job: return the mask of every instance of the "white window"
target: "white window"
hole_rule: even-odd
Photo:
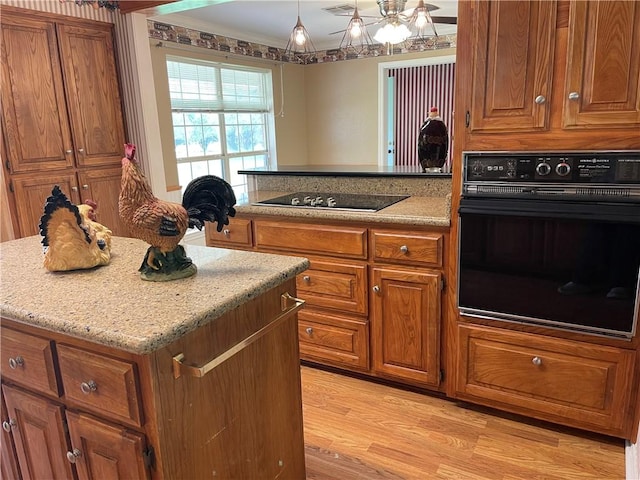
[[[179,183],[184,188],[193,179],[209,173],[223,178],[232,185],[238,201],[246,200],[248,192],[245,176],[237,174],[238,170],[269,166],[271,152],[275,147],[272,134],[274,125],[271,74],[270,70],[194,60],[178,57],[167,57],[167,65]]]

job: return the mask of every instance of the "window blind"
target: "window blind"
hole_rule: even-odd
[[[230,68],[225,65],[188,59],[172,59],[167,57],[167,68],[172,111],[194,111],[216,113],[235,113],[244,112],[265,113],[270,111],[270,107],[267,94],[267,71],[237,67]]]

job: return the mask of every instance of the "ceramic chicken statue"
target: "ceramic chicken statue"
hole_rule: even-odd
[[[431,107],[429,115],[427,119],[421,126],[418,138],[418,156],[423,172],[441,172],[447,157],[449,140],[448,135],[448,130],[445,124],[439,116],[437,107]]]
[[[57,185],[53,188],[51,196],[47,198],[39,226],[45,251],[44,260],[44,267],[50,271],[63,271],[92,268],[101,265],[106,265],[110,262],[111,242],[111,230],[95,221],[95,203],[89,200],[87,204],[77,206],[71,203]]]
[[[220,231],[236,213],[234,207],[236,200],[232,187],[223,179],[212,175],[208,175],[196,178],[186,187],[181,204],[164,201],[153,196],[152,191],[135,158],[136,147],[132,144],[126,144],[122,165],[121,190],[119,200],[119,214],[123,221],[129,228],[131,236],[141,239],[150,245],[139,270],[143,280],[156,281],[165,281],[188,277],[196,273],[197,268],[186,254],[184,247],[179,243],[188,229],[194,227],[201,230],[205,221],[217,222],[217,230]]]

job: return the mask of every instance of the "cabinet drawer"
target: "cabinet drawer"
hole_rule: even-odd
[[[2,360],[1,369],[3,377],[32,390],[58,397],[61,392],[55,375],[52,341],[36,336],[20,332],[7,328],[1,328],[1,352]]]
[[[251,230],[252,224],[251,220],[239,218],[231,218],[228,226],[224,226],[221,232],[217,232],[215,224],[208,223],[206,228],[207,240],[207,245],[212,246],[219,246],[223,247],[229,245],[240,247],[252,247],[252,234]]]
[[[365,315],[368,309],[367,294],[367,270],[365,265],[360,265],[326,261],[322,260],[311,260],[309,269],[297,276],[297,294],[306,301],[308,306],[315,306],[340,310]]]
[[[369,335],[368,324],[365,320],[353,319],[335,315],[330,315],[313,311],[303,310],[298,315],[298,333],[301,357],[305,359],[338,366],[353,368],[360,370],[369,370]]]
[[[313,224],[293,223],[285,223],[259,220],[254,222],[255,232],[255,243],[257,248],[283,251],[290,253],[295,252],[338,256],[359,259],[367,259],[367,232],[365,228],[333,226]]]
[[[65,398],[91,411],[112,417],[117,420],[138,425],[142,424],[141,412],[135,367],[132,363],[107,357],[65,345],[58,345],[58,355]]]
[[[619,434],[624,433],[627,410],[630,404],[635,352],[609,347],[479,327],[460,326],[457,389],[460,398],[472,397],[513,406],[516,411],[571,425],[591,429],[594,425],[603,433]]]
[[[390,232],[373,230],[372,233],[372,245],[373,257],[375,261],[387,261],[417,265],[425,265],[437,267],[441,267],[443,260],[443,235],[434,233]]]

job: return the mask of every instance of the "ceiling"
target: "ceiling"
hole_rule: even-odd
[[[309,34],[316,50],[327,50],[339,47],[345,29],[351,17],[351,12],[338,16],[324,10],[332,7],[357,6],[361,16],[368,25],[369,34],[372,38],[380,26],[372,24],[381,18],[380,11],[375,0],[332,0],[300,0],[299,4],[294,0],[217,0],[206,6],[164,15],[150,16],[153,20],[221,35],[274,47],[285,48],[299,12],[300,17]],[[430,11],[434,16],[457,17],[457,0],[428,0],[424,2],[436,7]],[[456,25],[444,24],[435,24],[439,35],[451,35],[456,33]],[[407,0],[405,10],[411,12],[419,0]]]

